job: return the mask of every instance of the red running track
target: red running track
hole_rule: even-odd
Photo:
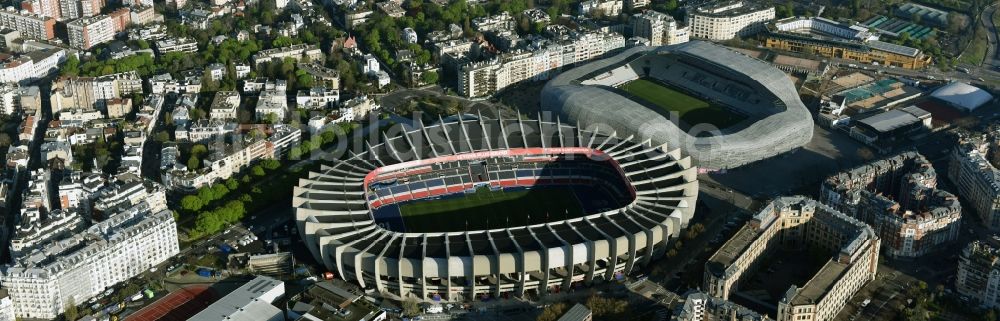
[[[192,285],[175,291],[145,307],[137,312],[126,317],[126,321],[184,321],[188,319],[206,308],[211,304],[219,299],[217,295],[206,285]]]

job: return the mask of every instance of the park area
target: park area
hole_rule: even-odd
[[[675,111],[686,129],[701,124],[710,124],[720,129],[726,128],[735,125],[746,118],[741,115],[731,112],[725,107],[705,101],[669,87],[653,79],[641,78],[622,85],[620,89],[645,102],[660,109],[659,111],[666,116]]]
[[[479,189],[474,193],[453,195],[440,199],[419,200],[400,205],[399,207],[407,232],[417,233],[430,232],[445,232],[486,229],[537,224],[581,216],[583,210],[572,189],[563,187],[555,187],[537,188],[508,191],[500,190],[494,191],[484,187]]]

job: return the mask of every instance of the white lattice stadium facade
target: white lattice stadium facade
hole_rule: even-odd
[[[635,47],[609,58],[584,65],[568,71],[548,82],[542,92],[541,105],[543,110],[557,113],[565,120],[575,122],[586,128],[597,126],[609,126],[621,134],[634,135],[640,139],[651,139],[654,144],[669,142],[691,156],[696,166],[709,169],[734,168],[796,149],[808,143],[813,136],[813,124],[810,112],[803,105],[792,82],[786,74],[762,61],[708,42],[693,41],[682,44],[658,47]],[[660,82],[721,106],[747,118],[737,124],[721,129],[705,124],[679,125],[679,121],[672,121],[667,113],[630,98],[625,92],[615,87],[640,78],[653,78]]]

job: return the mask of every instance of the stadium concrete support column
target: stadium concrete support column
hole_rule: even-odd
[[[549,290],[548,284],[550,276],[550,255],[549,251],[542,246],[538,252],[541,260],[539,268],[542,275],[542,279],[539,288],[539,294],[548,294]],[[546,244],[539,240],[533,231],[529,229],[528,232],[534,240],[536,242],[541,245]]]
[[[610,259],[609,265],[605,272],[605,280],[613,280],[614,270],[616,269],[617,259],[617,243],[616,239],[612,237],[607,234],[597,226],[588,218],[584,218],[584,221],[588,223],[591,227],[597,231],[607,240],[609,249],[608,250],[609,255],[608,259]]]
[[[402,268],[402,264],[404,257],[403,253],[404,253],[405,246],[401,246],[406,244],[406,236],[403,236],[400,241],[401,245],[399,248],[398,258],[396,264],[397,273],[396,277],[398,286],[398,296],[401,298],[405,298],[406,293],[404,287],[403,277]]]
[[[568,270],[566,274],[563,278],[563,282],[561,286],[564,290],[571,286],[573,274],[573,246],[568,242],[567,242],[557,233],[552,228],[550,224],[545,224],[546,228],[551,232],[553,236],[561,242],[563,246],[566,250],[563,252],[564,260],[564,267]]]
[[[450,237],[444,237],[445,255],[445,264],[446,264],[444,269],[445,273],[445,278],[446,296],[449,301],[456,301],[454,297],[455,293],[452,284],[452,275],[450,265],[451,258],[452,256],[450,250],[451,247],[450,242]]]
[[[625,267],[623,273],[627,275],[631,273],[633,267],[636,260],[636,243],[637,243],[635,234],[629,232],[625,229],[620,226],[616,221],[612,219],[605,213],[604,216],[617,228],[625,235],[627,236],[628,244],[628,255]],[[624,209],[619,209],[620,215],[626,215]],[[617,260],[617,252],[615,252],[615,260]]]
[[[496,245],[491,234],[492,233],[485,233],[493,251],[493,255],[491,261],[491,268],[490,273],[496,277],[496,283],[494,289],[494,296],[498,297],[500,296],[503,279],[500,272],[501,270],[501,253],[497,249]]]
[[[426,254],[427,244],[427,236],[425,233],[422,237],[421,261],[420,268],[421,270],[419,274],[420,279],[419,283],[420,287],[421,300],[425,300],[429,298],[427,289],[428,287],[427,277],[426,275],[428,259]]]
[[[470,261],[470,266],[468,271],[463,271],[466,279],[467,284],[465,285],[468,289],[468,293],[471,293],[474,298],[476,291],[476,262],[475,258],[476,254],[473,248],[469,233],[467,230],[464,234],[467,248],[468,248]],[[463,263],[463,269],[466,267]]]
[[[525,253],[509,228],[504,230],[510,240],[515,247],[517,260],[515,264],[515,269],[519,277],[518,284],[515,293],[518,297],[523,297],[526,286],[527,278]]]

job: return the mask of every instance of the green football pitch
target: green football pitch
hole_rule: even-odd
[[[487,188],[480,188],[474,193],[452,198],[414,202],[400,205],[400,213],[407,231],[412,233],[435,232],[448,232],[520,226],[542,223],[581,216],[583,211],[575,195],[571,189],[563,187],[546,187],[525,190],[509,191],[492,191]]]
[[[622,85],[620,89],[653,105],[658,106],[667,116],[671,112],[677,112],[680,120],[690,127],[700,124],[710,124],[721,129],[729,127],[745,119],[742,115],[731,112],[722,106],[715,105],[666,86],[655,80],[641,78]]]

